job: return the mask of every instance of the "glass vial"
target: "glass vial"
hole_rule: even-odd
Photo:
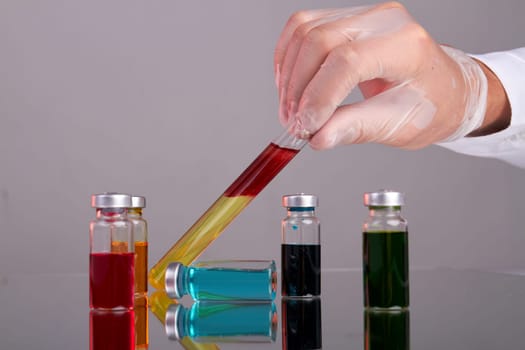
[[[401,208],[404,204],[404,195],[400,192],[381,190],[376,192],[364,193],[364,204],[369,207],[369,214],[363,225],[363,268],[364,290],[364,304],[367,308],[390,309],[402,309],[409,307],[408,233],[407,222],[401,215]]]
[[[148,250],[148,232],[147,223],[143,216],[143,210],[146,206],[146,199],[142,196],[131,196],[131,205],[128,209],[128,218],[133,226],[135,257],[135,296],[147,295],[147,290]]]
[[[364,323],[365,327],[364,334],[364,339],[365,349],[370,350],[410,350],[410,319],[408,310],[386,311],[372,311],[368,309],[364,311]]]
[[[179,263],[173,263],[168,266],[165,278],[165,289],[168,295],[173,298],[180,298],[188,293],[194,300],[231,300],[235,299],[250,300],[274,300],[276,292],[277,276],[275,262],[267,260],[231,260],[229,261],[218,261],[200,262],[189,266],[185,266]]]
[[[127,217],[127,209],[131,204],[131,197],[125,194],[111,193],[104,193],[91,196],[91,206],[96,208],[96,219],[91,221],[90,226],[90,308],[95,309],[129,309],[133,308],[134,286],[134,244],[132,226]]]
[[[321,257],[320,234],[320,222],[315,215],[315,209],[318,205],[318,199],[316,195],[298,194],[293,195],[286,195],[282,197],[282,204],[287,210],[287,216],[283,219],[281,224],[282,232],[281,259],[282,272],[281,275],[282,296],[295,297],[320,296],[321,292]]]
[[[171,304],[166,312],[165,329],[169,339],[178,340],[188,337],[197,342],[208,343],[212,342],[231,343],[267,343],[275,341],[278,321],[277,313],[275,304],[271,301],[261,302],[224,302],[200,301],[193,304],[191,308],[186,308],[179,304]]]

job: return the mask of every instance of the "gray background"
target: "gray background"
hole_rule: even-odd
[[[132,1],[57,1],[1,0],[0,13],[0,273],[45,272],[86,272],[88,259],[88,223],[95,213],[89,206],[89,194],[105,191],[120,191],[146,195],[149,204],[145,213],[150,224],[151,262],[156,261],[269,142],[282,131],[277,119],[278,100],[273,77],[273,48],[286,19],[295,11],[307,8],[355,6],[363,3],[355,1]],[[305,149],[204,254],[202,258],[279,258],[280,222],[285,213],[280,204],[281,194],[301,191],[319,194],[321,206],[317,212],[322,221],[323,265],[326,269],[361,266],[360,226],[367,213],[361,201],[363,192],[385,187],[406,191],[408,203],[404,212],[409,221],[411,263],[415,266],[448,266],[464,268],[515,269],[525,268],[525,229],[522,222],[525,211],[525,171],[495,160],[472,158],[434,147],[419,151],[401,151],[377,145],[359,145],[322,152]],[[525,2],[518,0],[414,0],[403,2],[437,40],[476,53],[507,49],[523,45]]]

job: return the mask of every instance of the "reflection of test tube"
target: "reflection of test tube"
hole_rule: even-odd
[[[282,298],[282,350],[301,350],[322,349],[322,344],[321,304],[321,299],[317,297],[312,298]]]
[[[166,314],[168,309],[172,304],[176,304],[176,302],[170,299],[166,293],[162,291],[159,291],[152,294],[150,298],[151,311],[162,324],[165,325]],[[180,338],[179,342],[185,350],[221,350],[218,346],[212,343],[196,343],[190,337],[185,337],[181,339]]]
[[[135,321],[134,319],[135,315],[134,311],[127,310],[121,311],[93,310],[90,313],[90,350],[131,350],[135,349]]]
[[[223,343],[234,342],[255,343],[274,342],[276,337],[277,315],[275,304],[271,302],[224,302],[200,301],[193,304],[191,308],[186,308],[179,304],[173,304],[167,309],[165,325],[166,333],[170,339],[178,340],[187,336],[197,342],[219,342]]]
[[[262,190],[294,157],[307,142],[307,140],[297,138],[294,131],[287,130],[273,142],[268,145],[262,152],[191,227],[159,261],[149,272],[149,283],[159,290],[164,288],[164,280],[165,272],[169,264],[173,262],[179,262],[185,265],[191,264],[224,230]]]
[[[180,298],[188,293],[195,300],[273,300],[276,293],[277,276],[275,262],[271,260],[226,260],[224,261],[214,261],[200,262],[189,266],[185,266],[179,263],[173,263],[169,265],[166,273],[165,284],[167,294],[173,298]]]
[[[140,349],[143,350],[148,349],[149,340],[148,327],[148,297],[145,295],[137,296],[136,294],[134,301],[135,323],[135,339],[136,349]]]
[[[410,350],[410,331],[409,310],[397,311],[375,311],[365,310],[364,315],[364,323],[365,327],[364,336],[364,350]]]

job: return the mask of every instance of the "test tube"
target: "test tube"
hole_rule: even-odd
[[[267,146],[259,155],[210,207],[169,250],[149,272],[149,283],[158,290],[164,288],[164,277],[168,265],[173,262],[179,262],[185,265],[191,264],[224,230],[263,189],[295,156],[305,145],[308,140],[297,137],[297,133],[293,128],[289,128],[281,135]]]

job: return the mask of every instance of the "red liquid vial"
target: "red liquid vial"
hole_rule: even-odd
[[[92,196],[92,207],[96,208],[97,217],[90,224],[90,309],[133,309],[135,263],[134,244],[132,225],[127,218],[127,209],[131,204],[131,199],[129,195],[113,193],[105,193]]]

